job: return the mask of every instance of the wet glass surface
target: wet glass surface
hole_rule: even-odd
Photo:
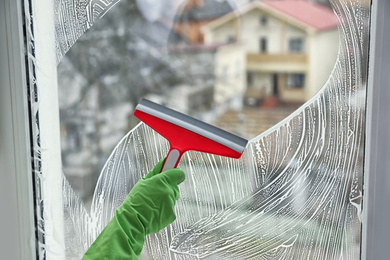
[[[338,17],[331,18],[321,5],[314,11],[323,23],[304,15],[306,5],[294,1],[295,15],[291,13],[291,1],[278,1],[273,3],[236,1],[162,1],[160,5],[147,1],[56,1],[57,48],[60,104],[62,149],[65,176],[63,193],[67,257],[78,259],[102,230],[138,179],[145,175],[168,151],[168,143],[148,127],[137,122],[131,113],[142,96],[223,128],[250,140],[242,158],[237,160],[193,152],[186,153],[179,165],[186,173],[186,181],[180,185],[181,197],[176,206],[177,221],[157,234],[148,236],[141,259],[334,259],[339,258],[358,259],[360,255],[360,219],[362,188],[366,70],[368,47],[369,0],[333,1],[331,6]]]

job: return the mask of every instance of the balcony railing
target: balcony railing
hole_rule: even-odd
[[[307,61],[307,55],[305,54],[260,54],[256,53],[258,54],[247,54],[247,62],[276,63],[280,62],[283,63],[306,63]]]

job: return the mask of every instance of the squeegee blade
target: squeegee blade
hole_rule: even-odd
[[[211,125],[186,115],[166,107],[158,104],[146,99],[142,99],[140,103],[137,105],[136,110],[138,110],[176,125],[200,135],[212,140],[225,146],[239,153],[242,153],[246,146],[248,141],[245,139],[233,134]]]

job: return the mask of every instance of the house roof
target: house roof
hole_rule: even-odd
[[[268,6],[293,18],[319,31],[331,29],[337,27],[338,22],[336,16],[331,9],[316,3],[306,1],[280,0],[278,1],[264,1],[263,3]]]
[[[254,1],[209,23],[203,26],[202,30],[206,30],[215,28],[254,9],[260,9],[297,26],[302,28],[311,29],[317,31],[322,31],[332,29],[337,27],[338,21],[336,16],[331,9],[316,3],[310,2],[306,0],[266,0],[262,1]]]

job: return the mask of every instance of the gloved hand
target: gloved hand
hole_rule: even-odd
[[[183,171],[177,168],[165,171],[159,174],[165,159],[163,159],[143,178],[136,184],[120,207],[116,210],[115,215],[85,254],[83,259],[138,259],[141,252],[147,234],[155,233],[172,223],[176,218],[174,211],[174,205],[179,196],[178,184],[185,180],[185,175]]]

